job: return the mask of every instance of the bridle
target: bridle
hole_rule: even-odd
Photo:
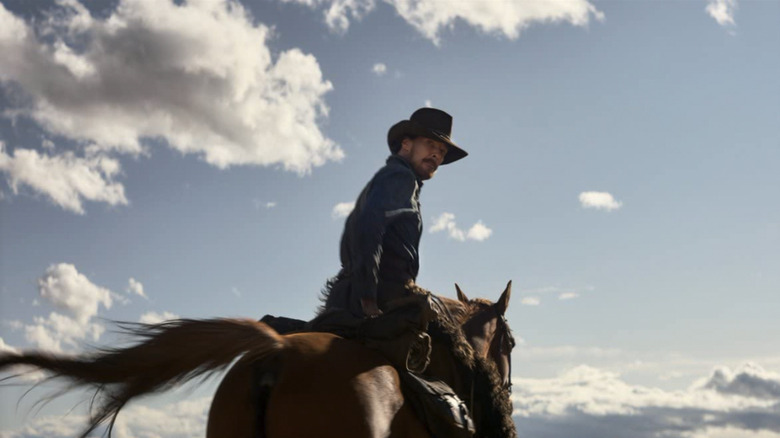
[[[508,370],[507,383],[505,387],[511,394],[512,388],[512,376],[511,353],[516,344],[516,342],[505,316],[499,313],[496,309],[497,323],[496,333],[494,335],[494,339],[498,338],[500,353],[505,354],[507,358]]]

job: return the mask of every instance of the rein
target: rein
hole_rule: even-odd
[[[496,309],[497,323],[501,330],[502,331],[500,340],[502,352],[506,352],[508,367],[508,377],[507,388],[511,394],[512,390],[512,370],[511,351],[516,346],[516,342],[506,319],[504,315],[499,314]]]

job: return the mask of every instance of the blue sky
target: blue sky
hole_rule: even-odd
[[[69,353],[113,341],[110,320],[151,321],[174,317],[259,316],[268,313],[310,318],[325,280],[338,271],[338,246],[345,210],[386,157],[386,129],[426,104],[454,115],[453,139],[471,153],[467,159],[444,167],[425,186],[421,197],[425,228],[419,284],[452,297],[456,281],[468,295],[496,299],[510,278],[514,286],[507,317],[522,342],[514,352],[515,419],[523,436],[609,436],[780,437],[780,196],[780,1],[606,1],[268,0],[171,2],[150,0],[30,2],[1,0],[0,23],[0,349],[44,348]],[[190,436],[201,434],[211,386],[140,403],[121,417],[122,435]],[[62,417],[78,399],[69,396],[31,413],[29,400],[15,407],[22,390],[5,387],[0,394],[2,437],[72,436],[83,421],[79,410]],[[182,419],[174,425],[163,421],[164,414]]]

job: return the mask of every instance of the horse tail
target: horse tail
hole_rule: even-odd
[[[52,373],[51,378],[62,378],[73,383],[70,389],[78,387],[92,387],[96,390],[93,402],[97,399],[97,408],[93,411],[88,427],[80,437],[85,437],[102,423],[110,418],[108,433],[109,437],[120,409],[134,397],[165,390],[199,376],[207,376],[224,368],[241,355],[261,359],[281,351],[285,345],[285,339],[266,324],[247,319],[216,319],[202,320],[180,319],[153,325],[139,324],[121,324],[121,328],[140,341],[133,346],[125,348],[102,349],[90,355],[72,357],[41,352],[5,353],[0,354],[0,372],[14,365],[28,365]]]

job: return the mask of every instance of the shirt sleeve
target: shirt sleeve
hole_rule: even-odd
[[[362,297],[376,299],[379,276],[379,267],[383,249],[383,239],[387,228],[392,222],[410,214],[416,214],[413,204],[413,200],[416,187],[416,180],[411,172],[396,170],[377,174],[367,192],[363,210],[357,212],[357,251],[359,259],[355,265],[353,286]]]

